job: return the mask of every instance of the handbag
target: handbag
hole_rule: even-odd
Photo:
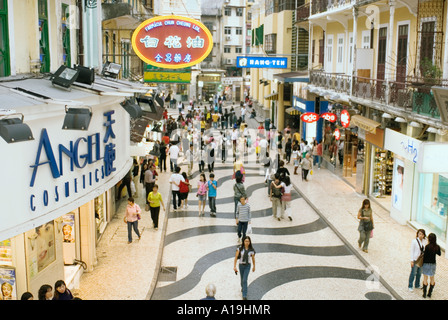
[[[423,251],[423,245],[421,248],[420,245],[419,245],[421,252],[421,253],[415,262],[415,265],[417,265],[417,267],[422,267],[423,263],[424,252]]]

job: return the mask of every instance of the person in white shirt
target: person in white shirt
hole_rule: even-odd
[[[241,108],[241,114],[242,122],[246,121],[245,120],[246,109],[243,105]]]
[[[190,144],[189,149],[186,153],[185,156],[186,159],[188,164],[188,169],[187,174],[190,179],[192,177],[192,173],[193,165],[195,157],[194,155],[193,144]]]
[[[292,221],[291,210],[291,193],[293,185],[290,181],[290,177],[289,176],[285,176],[284,180],[281,184],[284,189],[284,191],[281,200],[283,210],[287,215],[290,221]]]
[[[176,167],[177,167],[177,162],[179,154],[179,147],[175,144],[174,144],[170,146],[169,150],[170,162],[170,166],[171,172],[174,172]]]
[[[181,205],[181,200],[179,196],[179,186],[181,181],[185,182],[185,181],[184,177],[180,174],[181,169],[180,167],[176,167],[175,169],[175,173],[172,174],[169,180],[169,182],[171,185],[173,204],[174,211],[177,211],[178,206],[180,209]],[[177,202],[176,200],[177,197]]]
[[[415,281],[415,289],[420,288],[421,269],[422,268],[416,265],[416,261],[420,255],[423,251],[427,243],[425,230],[420,228],[417,232],[416,237],[411,243],[410,257],[411,259],[411,272],[410,272],[408,288],[412,293],[414,285],[414,279]]]

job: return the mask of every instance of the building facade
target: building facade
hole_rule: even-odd
[[[3,182],[0,187],[2,198],[0,209],[0,242],[2,257],[0,264],[0,283],[9,283],[13,295],[1,299],[17,299],[28,290],[36,297],[39,288],[44,284],[54,285],[57,280],[64,280],[70,289],[76,288],[82,273],[92,271],[97,262],[96,246],[117,208],[115,187],[131,169],[132,161],[130,154],[130,116],[121,103],[143,90],[128,82],[111,81],[97,73],[102,69],[100,40],[93,50],[86,50],[87,41],[101,38],[101,28],[82,23],[88,17],[100,16],[101,3],[95,1],[85,2],[66,0],[49,1],[45,0],[31,1],[2,1],[0,8],[3,37],[0,82],[0,95],[3,103],[0,109],[0,154],[5,155],[0,159]],[[86,68],[90,77],[70,78],[79,71],[78,64]],[[62,69],[68,77],[57,76]]]

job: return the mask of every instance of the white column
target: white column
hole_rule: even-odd
[[[350,86],[350,96],[352,96],[354,80],[354,75],[356,72],[356,60],[357,40],[357,27],[358,9],[354,7],[353,10],[353,36],[352,57],[352,68]],[[349,45],[349,39],[347,35],[347,42]]]
[[[445,43],[444,51],[443,70],[443,79],[447,79],[448,75],[448,50],[447,46],[448,42],[448,31],[447,33],[444,29],[445,33],[445,38],[444,45]],[[447,10],[446,16],[448,16],[448,6],[446,6],[446,10]],[[448,252],[447,255],[448,257]]]
[[[395,67],[392,63],[394,59],[392,59],[393,46],[392,41],[393,43],[394,20],[395,6],[395,0],[391,0],[389,1],[390,13],[390,17],[388,30],[387,45],[386,63],[385,78],[389,82],[392,78],[392,73]]]

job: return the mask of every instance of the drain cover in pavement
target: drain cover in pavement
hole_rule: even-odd
[[[158,280],[161,281],[176,281],[177,275],[177,267],[161,267],[159,274]]]

